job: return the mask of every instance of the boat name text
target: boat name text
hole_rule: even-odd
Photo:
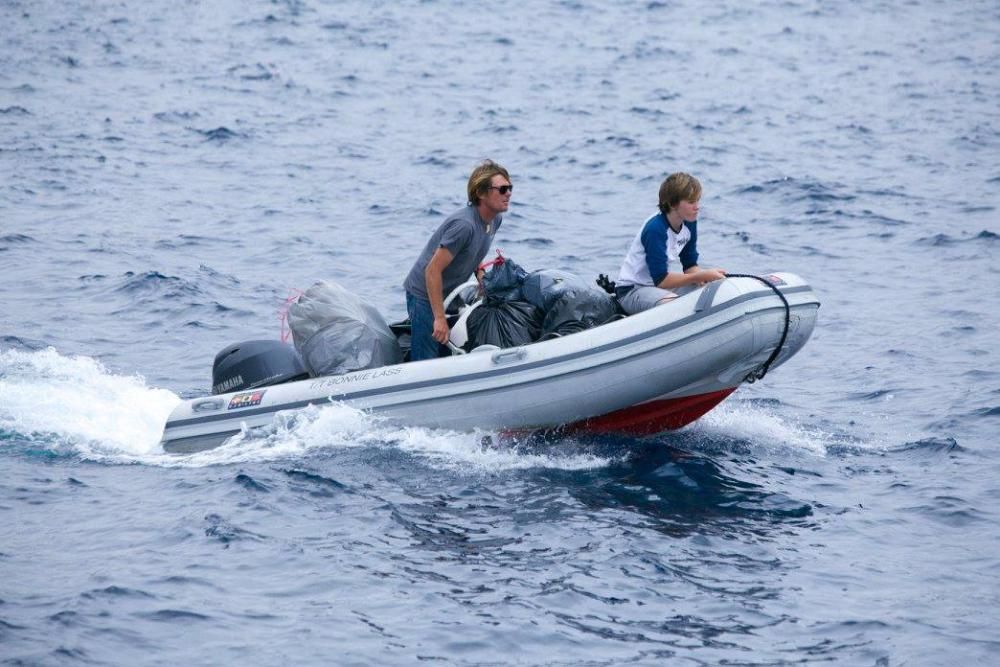
[[[321,389],[328,388],[350,383],[355,383],[378,378],[394,376],[400,373],[401,369],[397,367],[386,367],[365,371],[361,371],[342,375],[325,377],[314,380],[310,386],[311,389]]]

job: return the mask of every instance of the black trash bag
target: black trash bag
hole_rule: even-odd
[[[504,258],[503,262],[494,266],[483,275],[483,288],[487,301],[522,300],[521,291],[521,286],[528,274],[522,267],[509,258]]]
[[[447,306],[446,315],[452,315],[460,313],[461,309],[474,303],[480,296],[480,288],[478,284],[468,284],[461,288],[458,293]]]
[[[470,350],[481,345],[494,345],[501,348],[513,347],[528,344],[537,340],[540,334],[544,313],[529,302],[515,300],[507,301],[487,300],[470,313],[466,323],[468,335],[466,347]]]
[[[523,282],[521,289],[524,300],[532,303],[543,310],[548,311],[559,297],[570,291],[583,292],[593,288],[590,284],[575,274],[557,269],[543,269],[528,273]]]
[[[542,326],[541,338],[545,339],[557,336],[563,336],[601,325],[614,318],[618,311],[617,303],[611,296],[602,290],[587,287],[580,291],[573,290],[567,291],[554,300],[550,308],[546,311]]]

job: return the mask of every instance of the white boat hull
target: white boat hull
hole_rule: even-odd
[[[560,338],[509,349],[478,351],[459,356],[402,364],[185,401],[174,410],[166,423],[161,446],[168,452],[188,452],[211,448],[243,429],[271,425],[276,413],[335,402],[370,411],[398,424],[455,430],[527,431],[552,428],[645,434],[678,428],[698,419],[771,360],[769,368],[777,367],[801,349],[814,329],[819,303],[810,286],[794,274],[780,273],[766,277],[780,289],[788,307],[769,285],[753,278],[730,278],[710,284],[664,305],[611,323]]]

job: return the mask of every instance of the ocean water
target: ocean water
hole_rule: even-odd
[[[1000,324],[1000,5],[978,1],[595,2],[571,0],[476,6],[450,1],[0,2],[0,664],[689,665],[992,665],[1000,661],[1000,356],[995,343]],[[659,181],[670,171],[687,170],[702,180],[701,263],[743,273],[794,271],[811,281],[822,302],[814,337],[797,357],[684,430],[643,438],[565,436],[484,448],[483,435],[393,427],[349,408],[330,405],[273,425],[267,436],[188,456],[166,455],[158,444],[164,420],[178,400],[208,393],[213,355],[232,341],[280,337],[284,299],[322,278],[350,285],[392,319],[406,312],[400,283],[427,236],[462,200],[468,172],[486,156],[507,165],[517,189],[496,246],[527,268],[557,267],[586,276],[615,272],[631,236],[653,209]]]

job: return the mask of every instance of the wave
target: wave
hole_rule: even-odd
[[[176,276],[168,276],[154,270],[139,274],[129,271],[122,276],[120,285],[116,289],[116,291],[132,294],[146,295],[152,293],[169,297],[200,295],[201,291],[198,285]]]
[[[8,234],[9,235],[0,236],[0,243],[5,245],[0,246],[0,250],[4,250],[7,244],[13,245],[18,244],[28,244],[37,242],[35,238],[28,235],[18,233]]]
[[[166,111],[164,112],[157,112],[153,114],[153,118],[158,121],[171,123],[184,122],[189,122],[200,117],[199,112],[187,111]]]
[[[227,73],[231,75],[238,76],[239,79],[247,81],[267,81],[272,79],[281,78],[274,65],[269,63],[266,65],[258,62],[254,65],[241,64],[228,68]]]
[[[51,348],[37,351],[7,350],[0,352],[0,433],[6,449],[20,442],[32,451],[42,451],[54,455],[68,455],[90,460],[117,460],[133,462],[158,450],[160,432],[167,416],[180,399],[167,390],[148,387],[141,376],[122,376],[111,373],[97,360],[84,356],[66,357]]]
[[[10,335],[2,335],[0,338],[0,350],[7,348],[27,350],[41,350],[47,347],[46,343],[37,339],[32,339]],[[3,372],[0,372],[1,377]]]
[[[845,436],[823,430],[813,425],[799,423],[777,413],[782,406],[780,401],[735,400],[731,398],[690,426],[690,433],[704,439],[703,447],[710,450],[717,447],[783,451],[792,450],[823,457],[833,448],[843,444]]]
[[[930,247],[952,247],[960,244],[973,243],[994,244],[1000,237],[1000,235],[988,230],[982,230],[977,234],[969,236],[956,237],[952,235],[941,233],[917,239],[916,245]]]
[[[894,453],[941,454],[947,454],[963,452],[965,451],[953,437],[939,437],[937,438],[927,438],[905,443],[890,450]]]
[[[236,139],[243,139],[248,138],[247,134],[238,132],[231,130],[224,126],[219,127],[207,130],[191,129],[204,137],[206,142],[224,143]]]
[[[737,193],[742,195],[761,194],[769,196],[780,196],[786,201],[808,201],[827,202],[831,201],[846,202],[854,201],[858,196],[852,191],[848,191],[847,187],[838,183],[826,183],[814,180],[784,177],[766,181],[762,183],[744,187]]]

